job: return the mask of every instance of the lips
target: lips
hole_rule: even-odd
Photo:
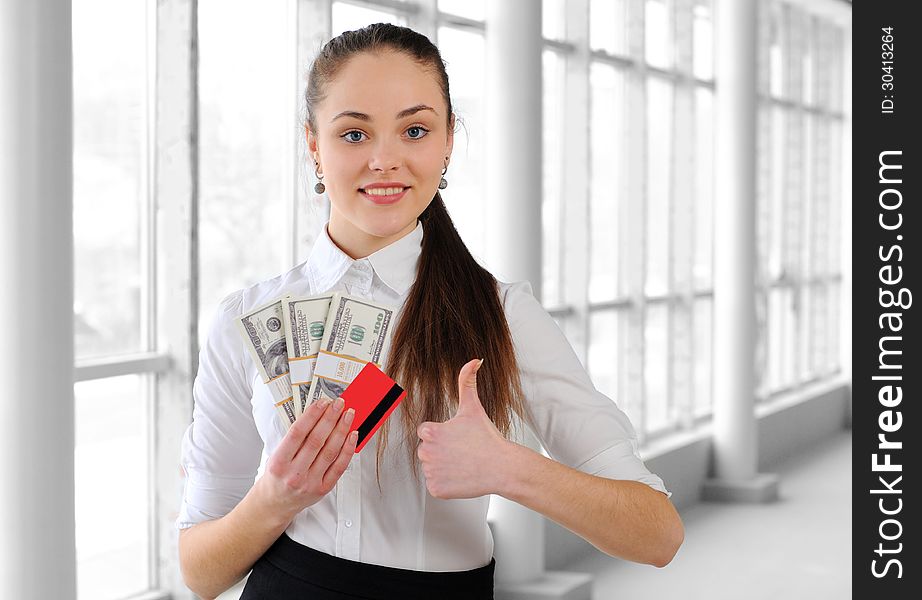
[[[398,192],[385,195],[380,194],[370,194],[364,189],[359,189],[360,192],[365,198],[378,205],[384,205],[393,204],[400,200],[405,194],[409,187],[403,187],[396,186],[389,188],[392,190],[399,190]]]

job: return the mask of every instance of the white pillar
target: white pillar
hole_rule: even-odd
[[[488,263],[492,272],[503,281],[529,280],[536,299],[541,300],[542,218],[542,26],[541,3],[533,0],[505,0],[487,3],[486,28],[486,177],[487,213],[485,217]],[[495,538],[494,553],[497,562],[495,575],[497,599],[528,598],[589,598],[591,578],[583,574],[545,573],[544,516],[495,494],[491,500]],[[540,442],[527,430],[525,445],[540,453]]]
[[[542,100],[542,64],[541,3],[530,0],[506,0],[487,3],[486,36],[486,97],[485,101],[486,181],[487,211],[485,215],[487,256],[491,270],[497,277],[508,281],[526,279],[532,283],[535,296],[540,300],[541,296]]]
[[[65,600],[76,598],[74,487],[72,151],[72,99],[71,0],[35,0],[0,3],[0,232],[0,314],[3,320],[4,343],[0,345],[0,475],[0,598],[51,598]]]
[[[777,477],[757,474],[757,433],[754,409],[756,328],[755,298],[756,250],[755,208],[756,200],[757,35],[757,0],[718,0],[716,4],[715,48],[716,62],[716,165],[714,217],[714,332],[713,361],[715,478],[704,485],[705,499],[741,501],[763,501],[774,499],[777,493]]]
[[[485,127],[487,212],[486,216],[487,261],[492,271],[499,279],[507,281],[530,280],[536,297],[540,300],[541,264],[541,97],[541,4],[526,0],[487,2],[486,29],[486,120]],[[496,580],[510,582],[530,581],[544,572],[544,528],[540,515],[500,496],[493,496],[497,542],[495,546],[497,565]],[[541,446],[532,437],[527,445],[538,452]]]

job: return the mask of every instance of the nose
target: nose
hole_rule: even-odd
[[[369,159],[369,168],[374,171],[385,171],[399,169],[403,162],[402,150],[400,147],[400,141],[391,139],[385,136],[379,138],[374,146],[372,153]]]

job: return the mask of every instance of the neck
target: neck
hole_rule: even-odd
[[[396,232],[381,236],[372,234],[360,229],[346,219],[335,219],[332,212],[331,217],[326,227],[327,233],[335,245],[352,259],[357,260],[364,258],[400,239],[415,230],[417,223],[415,219],[403,228]]]

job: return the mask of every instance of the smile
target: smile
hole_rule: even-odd
[[[368,190],[358,189],[367,199],[377,204],[392,204],[400,200],[405,194],[409,187],[403,188],[394,187],[390,188],[372,188]]]

